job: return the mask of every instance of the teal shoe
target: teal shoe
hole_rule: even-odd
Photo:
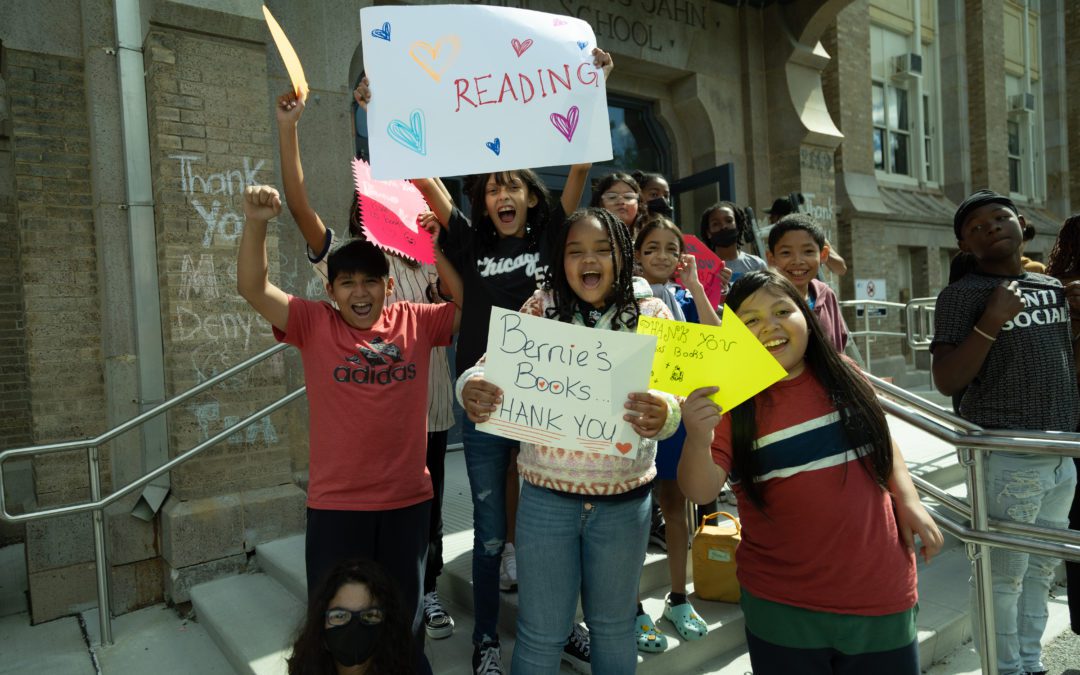
[[[668,645],[667,638],[647,614],[641,614],[636,618],[637,640],[637,646],[639,651],[647,653],[659,653],[665,651]]]
[[[708,633],[708,626],[696,612],[689,602],[673,606],[668,598],[665,604],[663,617],[670,622],[683,640],[691,641],[703,638]]]

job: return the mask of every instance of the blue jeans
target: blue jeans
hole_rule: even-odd
[[[997,659],[1000,675],[1012,675],[1046,670],[1041,661],[1041,640],[1048,617],[1048,597],[1058,559],[993,547],[990,556],[993,588]],[[988,515],[992,518],[1033,524],[1044,527],[1066,529],[1077,480],[1076,468],[1071,458],[1007,453],[991,453],[988,463],[987,480]],[[973,630],[977,649],[981,641],[977,624]]]
[[[466,419],[463,423],[463,443],[472,500],[474,534],[472,564],[474,615],[473,643],[478,644],[485,641],[497,639],[497,627],[499,608],[499,567],[506,536],[506,475],[512,451],[520,444],[516,441],[477,431],[474,423]]]
[[[572,627],[579,593],[591,639],[591,668],[593,675],[621,675],[634,672],[637,662],[635,623],[638,586],[646,551],[650,516],[649,493],[626,501],[591,501],[587,498],[559,494],[524,482],[517,516],[516,551],[519,588],[519,607],[516,642],[511,670],[516,675],[549,675],[559,670],[560,656]]]

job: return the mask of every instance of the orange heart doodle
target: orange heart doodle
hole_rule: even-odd
[[[414,42],[410,47],[409,53],[412,58],[435,82],[439,82],[446,71],[456,60],[461,48],[460,39],[455,35],[447,35],[439,38],[434,45],[421,41]]]
[[[628,442],[626,443],[616,443],[616,449],[621,453],[625,455],[632,449],[632,444]]]

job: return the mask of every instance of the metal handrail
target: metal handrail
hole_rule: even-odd
[[[103,497],[101,493],[99,446],[192,398],[288,348],[284,343],[274,346],[173,397],[102,434],[88,439],[12,449],[0,452],[0,520],[16,523],[91,511],[92,515],[99,619],[102,646],[113,644],[108,577],[108,556],[105,542],[104,509],[108,506],[239,431],[283,407],[306,393],[306,387],[300,387],[202,442],[139,478]],[[4,486],[3,467],[6,460],[21,456],[47,454],[86,448],[89,471],[90,501],[16,515],[8,514]]]
[[[871,350],[871,337],[891,337],[906,338],[910,336],[906,333],[882,330],[871,330],[870,325],[870,320],[884,318],[877,316],[871,316],[871,312],[865,308],[874,307],[891,308],[905,310],[906,304],[881,300],[861,300],[857,299],[841,301],[837,303],[842,307],[864,308],[863,317],[863,330],[850,330],[849,335],[853,338],[860,337],[864,338],[862,355],[868,371],[872,367]]]
[[[866,373],[884,410],[933,436],[956,446],[961,465],[965,466],[968,498],[966,503],[918,477],[911,477],[918,491],[966,519],[971,526],[961,524],[935,509],[928,509],[941,528],[965,542],[968,555],[975,567],[975,607],[982,647],[979,651],[983,673],[997,674],[990,549],[996,547],[1080,562],[1080,532],[1050,529],[1030,524],[991,520],[987,513],[986,474],[986,453],[994,451],[1017,451],[1029,454],[1080,457],[1080,433],[984,429],[920,397]]]
[[[175,396],[98,436],[78,441],[52,443],[7,450],[0,452],[0,476],[2,476],[3,462],[18,456],[45,454],[62,451],[84,449],[93,446],[99,446],[190,399],[220,383],[244,371],[279,352],[287,349],[289,345],[280,343],[234,366],[182,393]]]
[[[257,421],[273,413],[306,393],[306,386],[302,386],[228,427],[141,477],[130,482],[106,496],[96,500],[15,515],[7,512],[2,495],[0,490],[0,518],[12,523],[24,522],[103,509],[127,495],[144,486],[209,448]]]

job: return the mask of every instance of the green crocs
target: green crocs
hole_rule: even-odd
[[[639,651],[647,653],[659,653],[665,651],[668,645],[666,637],[647,614],[641,614],[636,618],[637,640],[637,646]]]
[[[708,626],[696,612],[689,602],[673,606],[668,598],[665,604],[663,617],[671,623],[683,640],[690,641],[703,638],[708,633]]]

